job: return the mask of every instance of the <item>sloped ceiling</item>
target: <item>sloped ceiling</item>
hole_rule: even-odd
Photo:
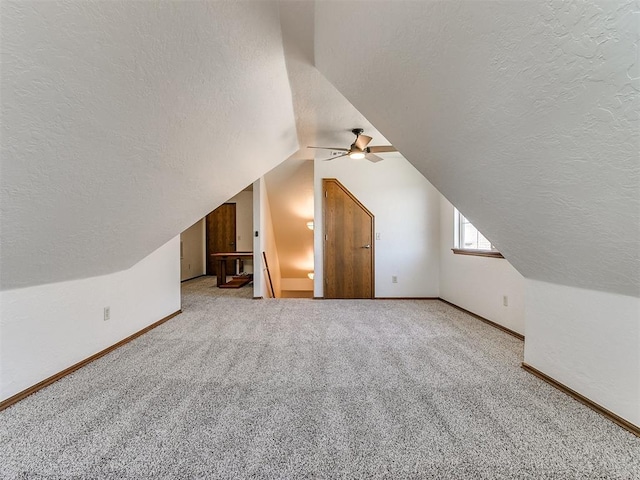
[[[389,144],[385,137],[313,66],[314,38],[314,2],[284,1],[279,3],[287,70],[290,81],[300,149],[286,161],[277,167],[265,177],[267,185],[282,277],[306,278],[308,272],[313,270],[313,235],[305,223],[313,218],[313,160],[316,155],[320,158],[329,158],[331,151],[307,149],[307,145],[348,147],[355,138],[350,130],[354,128],[363,128],[366,134],[372,136],[374,144]]]
[[[128,268],[298,150],[290,87],[285,66],[277,4],[269,2],[1,2],[1,96],[2,122],[0,195],[2,290],[104,274]]]
[[[319,70],[454,204],[503,252],[512,264],[527,278],[640,297],[640,157],[638,26],[638,2],[530,2],[317,2],[315,22],[315,62]]]

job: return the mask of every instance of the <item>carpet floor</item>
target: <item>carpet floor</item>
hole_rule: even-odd
[[[304,299],[251,300],[251,286],[230,293],[217,291],[210,277],[183,283],[183,314],[0,413],[0,479],[75,478],[79,479],[312,478],[555,479],[640,479],[640,439],[521,369],[524,343],[439,301],[308,300]]]

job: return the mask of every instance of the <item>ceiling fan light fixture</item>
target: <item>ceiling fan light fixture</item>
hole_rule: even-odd
[[[355,141],[351,144],[349,148],[333,147],[326,147],[310,146],[307,148],[331,150],[331,157],[322,161],[330,161],[345,157],[356,160],[365,159],[375,163],[384,159],[374,154],[378,153],[397,152],[397,149],[391,145],[383,146],[368,146],[372,140],[372,137],[363,134],[363,129],[356,128],[351,131],[356,137]]]

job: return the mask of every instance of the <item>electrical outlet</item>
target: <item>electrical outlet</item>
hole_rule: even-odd
[[[104,321],[106,321],[110,320],[110,307],[108,306],[106,307],[104,307]]]
[[[508,305],[508,296],[504,295],[506,296],[503,296],[503,306],[507,307]]]
[[[398,283],[398,279],[397,275],[393,275],[392,278],[392,283]]]

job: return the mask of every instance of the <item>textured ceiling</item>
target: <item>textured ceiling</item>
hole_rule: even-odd
[[[282,35],[276,5],[269,2],[4,2],[0,3],[1,62],[0,281],[3,289],[105,274],[131,266],[287,157],[302,161],[314,155],[299,145],[349,145],[352,127],[363,127],[379,145],[388,141],[361,115],[366,115],[405,156],[504,252],[513,265],[529,278],[633,295],[640,295],[640,209],[638,8],[635,2],[580,4],[565,2],[375,2],[319,2],[315,10],[309,2],[281,2]],[[285,204],[295,202],[302,189],[275,174],[270,185]],[[331,84],[311,65],[316,64]]]
[[[296,125],[300,142],[300,150],[291,158],[304,159],[313,159],[316,151],[305,148],[309,145],[347,147],[352,143],[355,137],[350,131],[354,128],[363,128],[366,134],[372,136],[376,144],[389,144],[385,138],[314,66],[314,2],[294,1],[280,1],[280,14],[287,69],[290,81],[296,120]]]
[[[453,203],[495,244],[524,276],[538,280],[636,296],[640,295],[640,155],[638,29],[640,15],[637,2],[586,3],[533,1],[523,2],[376,2],[317,2],[315,16],[315,61],[319,70]]]
[[[314,2],[285,1],[280,3],[280,14],[286,62],[291,88],[300,148],[291,158],[278,166],[265,177],[267,185],[282,277],[306,278],[308,272],[313,269],[313,235],[305,223],[313,218],[313,161],[315,154],[320,158],[329,158],[331,151],[306,149],[306,145],[348,147],[354,139],[351,129],[358,127],[374,138],[373,144],[388,144],[387,140],[336,89],[318,71],[313,65],[314,35]]]
[[[0,189],[2,290],[103,274],[130,267],[290,155],[298,149],[289,83],[285,66],[277,4],[269,2],[1,2],[1,92],[2,124]]]

